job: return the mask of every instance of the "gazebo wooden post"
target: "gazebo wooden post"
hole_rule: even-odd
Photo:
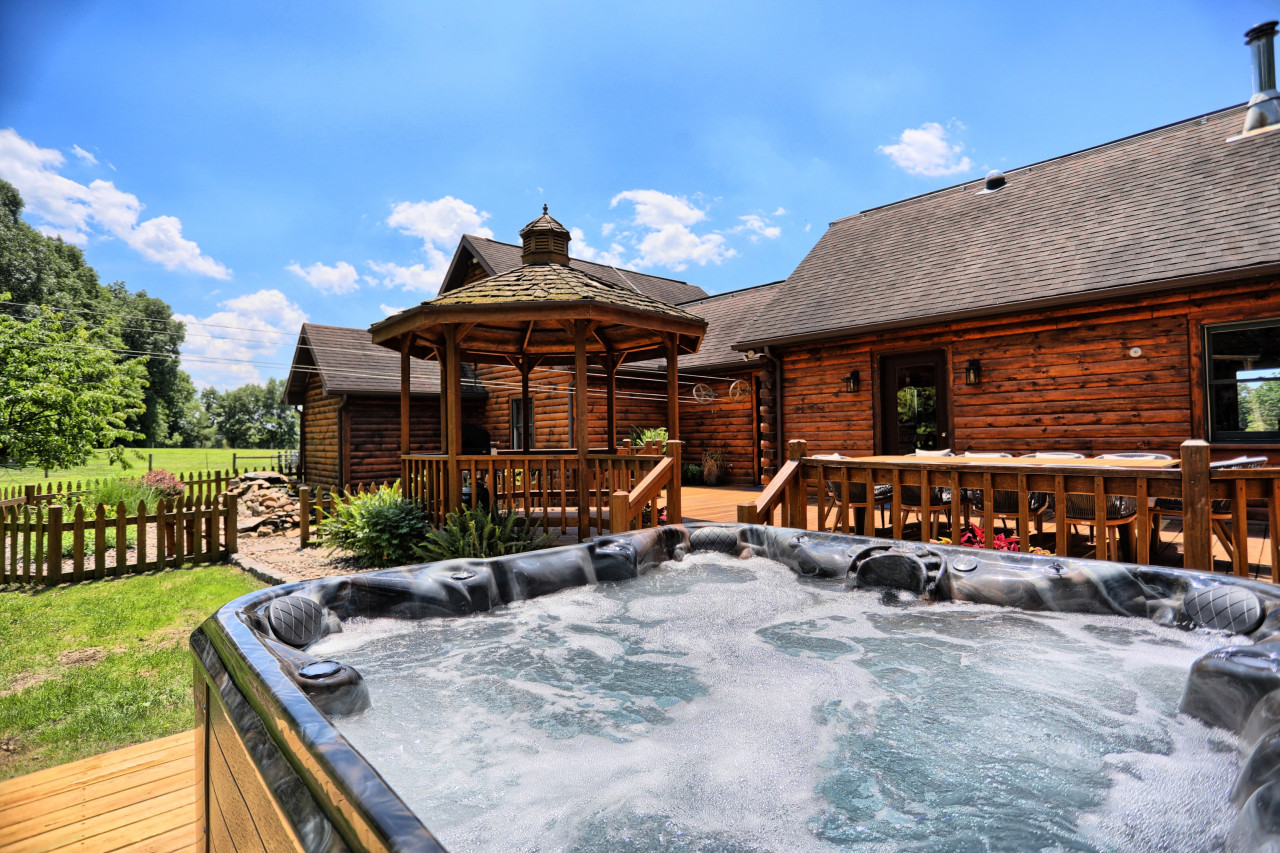
[[[531,448],[531,405],[529,383],[532,364],[528,357],[520,358],[521,390],[521,451],[527,453]]]
[[[666,336],[667,390],[667,420],[668,440],[680,440],[678,402],[678,335],[673,333]]]
[[[448,411],[442,440],[448,457],[448,474],[446,512],[456,511],[462,504],[462,480],[458,460],[461,450],[461,363],[456,324],[445,324],[444,328],[445,346],[445,363],[442,373],[442,399],[448,397]]]
[[[401,348],[400,370],[401,374],[400,393],[400,451],[402,456],[410,453],[410,428],[411,418],[410,407],[411,403],[410,392],[410,357],[409,350],[411,342],[411,336],[406,336]],[[402,484],[407,488],[408,483]]]
[[[574,357],[575,381],[574,406],[574,441],[577,457],[578,538],[580,542],[588,538],[590,526],[590,503],[588,489],[587,453],[588,449],[588,400],[586,339],[587,335],[587,320],[579,319],[574,321]]]
[[[607,430],[607,436],[606,447],[609,453],[617,453],[617,448],[615,395],[616,397],[616,371],[621,359],[608,352],[605,358],[607,390],[607,408],[606,412]]]

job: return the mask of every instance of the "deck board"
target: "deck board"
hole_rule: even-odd
[[[190,731],[0,782],[0,853],[33,853],[47,851],[117,851],[167,853],[198,850],[198,827],[194,781],[194,732]]]

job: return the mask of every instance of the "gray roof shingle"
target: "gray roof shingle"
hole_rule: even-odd
[[[825,335],[862,328],[901,325],[934,317],[996,312],[1039,301],[1087,298],[1104,291],[1280,262],[1280,131],[1228,142],[1241,129],[1245,107],[1237,106],[1094,148],[1007,172],[1005,188],[981,195],[981,179],[835,221],[743,333],[738,345]]]

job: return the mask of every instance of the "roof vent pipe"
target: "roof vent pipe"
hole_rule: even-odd
[[[1246,32],[1246,44],[1251,47],[1253,68],[1254,93],[1249,102],[1250,107],[1245,118],[1244,133],[1280,125],[1280,93],[1276,89],[1274,42],[1278,22],[1273,20],[1257,25]]]

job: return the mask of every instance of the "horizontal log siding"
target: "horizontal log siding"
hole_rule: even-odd
[[[838,451],[867,455],[876,451],[872,395],[878,380],[874,362],[885,354],[939,348],[948,351],[951,379],[951,446],[956,450],[1022,452],[1060,450],[1087,453],[1146,450],[1176,454],[1182,440],[1204,437],[1201,328],[1203,324],[1280,316],[1280,281],[1255,279],[1174,292],[1130,297],[1036,312],[865,335],[784,350],[784,437],[808,439],[810,454]],[[981,383],[975,386],[964,385],[965,362],[975,358],[981,360]],[[843,379],[854,368],[864,377],[858,394],[844,392]],[[1215,456],[1234,455],[1239,449],[1225,445],[1215,448]],[[1132,346],[1143,349],[1138,359],[1127,355]]]
[[[534,369],[530,377],[533,418],[533,443],[535,449],[567,449],[572,446],[568,419],[572,373]],[[615,416],[618,431],[617,442],[628,439],[631,427],[663,426],[665,422],[665,381],[632,380],[621,378],[616,383],[617,394]],[[489,394],[482,422],[500,449],[510,449],[510,401],[520,397],[520,374],[515,368],[490,365],[477,365],[477,374]],[[591,375],[589,379],[589,442],[592,448],[606,447],[607,407],[604,376]]]
[[[698,380],[709,385],[718,395],[711,403],[700,404],[693,400],[682,397],[680,405],[682,456],[683,464],[702,464],[703,454],[710,449],[718,449],[726,452],[731,467],[726,482],[739,485],[755,485],[755,457],[759,454],[755,444],[754,420],[759,416],[757,403],[751,396],[740,402],[734,402],[728,398],[729,387],[734,380],[741,379],[752,385],[752,375],[749,371],[724,375],[720,381],[702,378]]]
[[[307,381],[302,413],[304,446],[303,451],[306,478],[309,483],[320,485],[329,485],[339,482],[339,412],[343,397],[324,395],[319,377],[312,377]]]
[[[349,397],[343,416],[347,421],[350,486],[399,479],[401,470],[400,457],[400,402],[397,397]],[[413,399],[411,406],[410,448],[413,453],[441,452],[439,403],[437,399]],[[464,420],[468,420],[468,408],[475,408],[474,404],[464,405]]]

